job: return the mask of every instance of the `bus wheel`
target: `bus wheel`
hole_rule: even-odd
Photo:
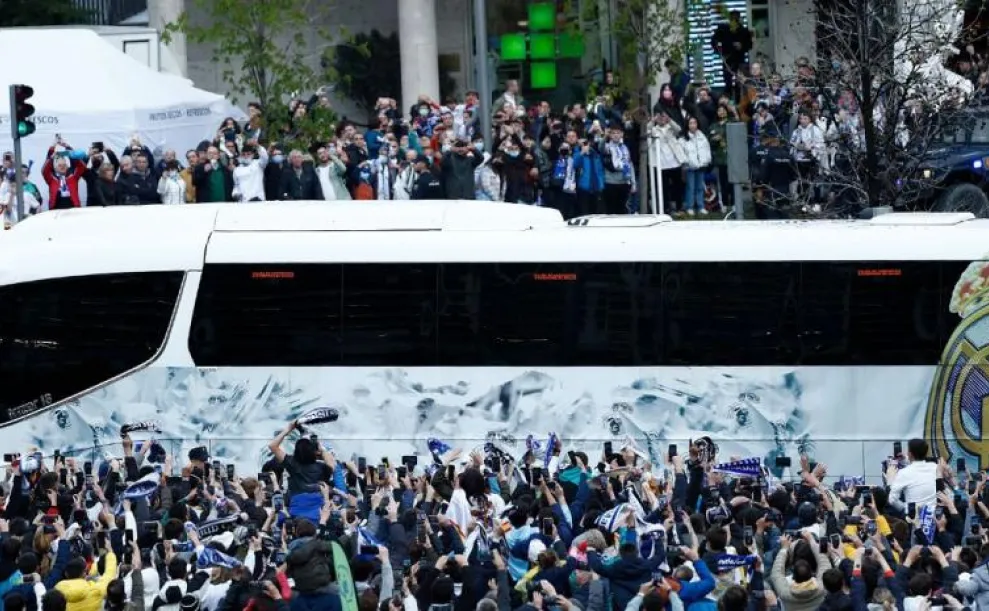
[[[989,198],[978,186],[968,183],[958,183],[946,189],[938,199],[933,209],[937,212],[970,212],[979,218],[989,218]]]

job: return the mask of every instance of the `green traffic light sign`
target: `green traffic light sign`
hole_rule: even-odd
[[[17,125],[17,130],[19,137],[24,137],[29,135],[35,132],[36,126],[29,122],[23,121],[19,121]]]

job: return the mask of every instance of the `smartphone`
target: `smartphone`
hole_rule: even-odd
[[[124,539],[126,544],[129,545],[133,544],[134,540],[134,536],[132,530],[128,528],[124,532]]]
[[[752,544],[754,535],[752,526],[745,526],[743,530],[743,540],[746,546],[750,546]]]
[[[386,465],[380,465],[377,469],[377,480],[382,482],[387,479],[387,469]]]
[[[264,472],[258,472],[257,474],[257,478],[258,482],[262,485],[264,485],[268,480],[267,474]]]
[[[668,455],[670,459],[678,455],[678,449],[676,444],[670,444],[668,447]]]
[[[418,463],[417,456],[413,455],[405,455],[407,456],[402,456],[401,460],[402,464],[406,466],[410,470],[414,470]]]
[[[979,482],[974,479],[970,479],[968,482],[968,494],[971,495],[975,494]]]
[[[544,536],[551,537],[553,536],[554,527],[554,523],[553,519],[549,518],[544,518],[542,522],[542,533]]]
[[[399,479],[402,479],[406,477],[408,472],[408,468],[407,467],[403,465],[396,468],[397,475]]]
[[[530,471],[531,473],[531,478],[530,480],[533,485],[539,484],[542,480],[542,469],[538,467],[532,467]]]
[[[829,537],[830,541],[830,545],[835,548],[840,547],[842,541],[841,539],[841,535],[837,534],[831,534]]]
[[[417,524],[417,541],[421,544],[425,544],[428,536],[426,531],[422,524]]]
[[[357,458],[357,469],[360,474],[365,474],[367,471],[367,462],[365,457],[362,456]]]
[[[902,456],[902,442],[897,441],[893,443],[893,457],[898,458]]]
[[[865,531],[867,536],[875,536],[877,533],[877,523],[873,521],[869,521],[866,525]]]
[[[775,457],[775,468],[790,468],[792,465],[792,460],[790,457],[780,456]]]
[[[454,465],[448,465],[447,468],[447,479],[451,482],[453,482],[456,474],[455,467]]]
[[[377,546],[365,545],[360,547],[360,555],[369,556],[377,556],[379,552]]]
[[[182,481],[181,476],[166,476],[166,484],[169,488],[174,487],[181,485]]]
[[[212,466],[214,471],[218,472],[222,471],[223,467],[222,463],[220,461],[217,460],[213,461]]]
[[[386,457],[382,457],[381,462],[380,464],[384,465],[386,468],[390,468],[390,464],[388,458]]]
[[[604,443],[604,453],[606,458],[610,458],[613,454],[613,443],[609,441]]]
[[[83,473],[88,474],[92,472],[92,462],[88,461],[85,461],[83,467]]]
[[[499,456],[495,455],[490,458],[490,465],[492,470],[496,472],[500,472],[502,468],[501,460]]]
[[[942,478],[937,478],[936,481],[936,490],[937,492],[941,492],[945,490],[945,480]]]
[[[229,464],[227,465],[226,466],[226,475],[227,479],[232,480],[234,479],[235,475],[235,467],[233,464]]]
[[[3,456],[3,461],[8,464],[13,463],[16,458],[16,454],[8,453],[4,453]]]
[[[959,473],[966,471],[966,462],[964,458],[958,458],[956,462],[956,471]]]
[[[867,492],[862,494],[862,502],[863,506],[867,506],[872,504],[872,494],[869,492]]]
[[[92,475],[88,473],[85,476],[85,488],[88,490],[92,490],[94,485],[94,480]]]
[[[907,517],[912,519],[916,517],[916,504],[914,503],[909,503],[907,509]]]

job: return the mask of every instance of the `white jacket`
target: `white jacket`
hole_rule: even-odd
[[[413,191],[416,179],[415,171],[411,163],[400,169],[393,187],[395,200],[411,200],[412,191]]]
[[[918,509],[926,504],[932,506],[936,504],[936,491],[937,465],[932,462],[913,462],[899,471],[890,485],[889,501],[892,506],[904,511],[910,503],[915,504]]]
[[[811,161],[816,159],[820,164],[825,152],[824,132],[814,123],[810,123],[805,127],[798,126],[793,132],[791,136],[790,141],[792,148],[791,153],[795,161]],[[809,146],[810,150],[801,150],[797,148],[798,144]]]
[[[692,133],[688,131],[684,137],[683,148],[686,158],[687,168],[693,170],[698,170],[706,167],[710,165],[712,160],[710,145],[705,135],[699,130]]]
[[[659,150],[659,160],[661,170],[679,169],[687,161],[682,142],[678,137],[680,133],[680,127],[675,123],[671,121],[665,126],[654,125],[650,131],[650,135],[655,141],[652,145],[658,144]]]
[[[162,175],[158,183],[157,191],[161,198],[162,204],[182,204],[186,203],[186,185],[183,179],[177,174],[173,177]]]
[[[260,157],[245,165],[239,165],[233,169],[232,175],[233,179],[233,196],[236,201],[247,202],[254,200],[265,201],[264,178],[264,171],[269,160],[267,152],[264,147],[258,145],[257,150]]]

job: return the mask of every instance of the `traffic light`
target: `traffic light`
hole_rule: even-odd
[[[34,93],[34,88],[21,84],[10,85],[11,113],[11,136],[14,141],[28,136],[36,131],[36,126],[32,119],[36,108],[28,102]]]

